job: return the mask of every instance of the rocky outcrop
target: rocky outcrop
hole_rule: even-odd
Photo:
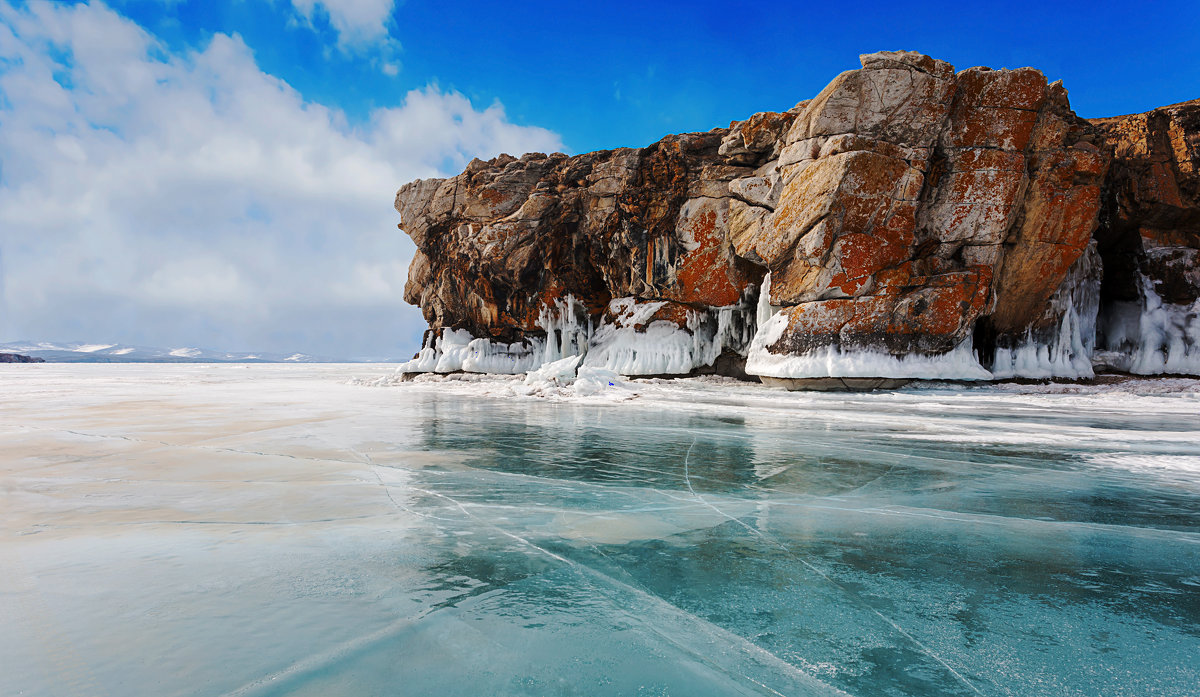
[[[0,363],[38,363],[45,362],[43,358],[37,357],[33,357],[25,355],[12,353],[0,353]]]
[[[728,129],[668,137],[647,148],[604,151],[572,157],[532,153],[519,159],[503,156],[489,162],[473,161],[462,174],[450,179],[417,181],[400,189],[395,200],[405,230],[417,244],[404,299],[420,306],[431,328],[426,363],[440,361],[435,344],[442,328],[454,328],[482,340],[466,353],[490,352],[492,370],[525,371],[535,362],[561,357],[564,344],[577,345],[576,333],[609,337],[604,354],[627,374],[680,374],[711,366],[724,354],[743,355],[751,337],[755,295],[766,270],[734,253],[729,234],[732,203],[759,195],[753,179],[794,117],[789,114],[763,114]]]
[[[825,370],[840,374],[885,368],[894,373],[907,371],[883,357],[947,357],[981,326],[993,343],[1026,331],[1030,317],[1039,315],[1087,244],[1099,210],[1101,181],[1107,161],[1091,128],[1070,111],[1064,89],[1033,69],[997,71],[975,67],[956,74],[950,65],[918,54],[898,52],[863,56],[862,69],[841,74],[813,100],[787,135],[778,168],[785,187],[771,228],[762,230],[743,253],[759,255],[772,271],[771,303],[789,307],[773,321],[783,327],[763,333],[752,358],[752,372],[798,378]],[[915,373],[938,373],[942,369],[926,360]],[[863,353],[879,357],[864,365]],[[962,365],[946,365],[944,369],[961,372]]]
[[[406,300],[421,307],[432,327],[459,326],[479,336],[512,338],[537,329],[543,309],[571,294],[593,314],[602,314],[612,298],[629,297],[667,302],[681,318],[684,307],[701,308],[737,305],[746,287],[760,282],[763,270],[733,254],[728,238],[729,181],[750,167],[724,165],[718,153],[724,130],[705,133],[670,136],[648,148],[597,152],[574,157],[533,153],[519,159],[503,156],[489,162],[473,161],[461,175],[447,180],[419,181],[402,188],[395,199],[405,229],[419,246],[405,291]]]
[[[1141,268],[1153,278],[1157,290],[1166,302],[1186,303],[1200,296],[1200,185],[1200,99],[1139,114],[1092,120],[1106,142],[1114,151],[1114,160],[1106,194],[1104,222],[1097,234],[1110,272],[1106,296],[1131,298],[1137,284],[1131,282],[1133,268]]]
[[[407,370],[522,372],[573,353],[584,354],[583,362],[629,374],[685,374],[709,368],[777,378],[1089,377],[1095,353],[1108,365],[1137,371],[1139,351],[1161,356],[1161,370],[1187,369],[1200,340],[1194,305],[1200,288],[1196,102],[1092,123],[1072,113],[1065,88],[1032,69],[955,68],[917,52],[884,52],[861,56],[861,68],[841,74],[814,98],[782,113],[763,113],[714,131],[670,136],[647,148],[474,160],[458,177],[409,183],[395,197],[403,228],[418,246],[404,295],[431,324],[424,348]],[[1131,326],[1154,312],[1171,315],[1150,329]]]
[[[1106,145],[1112,149],[1114,157],[1106,188],[1101,223],[1095,235],[1105,270],[1100,292],[1101,318],[1097,340],[1104,352],[1101,359],[1117,368],[1139,372],[1200,373],[1200,226],[1200,99],[1137,114],[1093,120]]]

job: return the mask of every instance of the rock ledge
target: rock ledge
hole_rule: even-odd
[[[1095,366],[1143,374],[1200,374],[1200,100],[1139,114],[1088,121],[1074,115],[1065,88],[1034,69],[963,69],[915,52],[887,51],[860,56],[861,68],[842,73],[815,97],[784,113],[761,113],[712,131],[668,136],[646,148],[473,160],[456,178],[412,181],[395,196],[402,228],[417,243],[404,298],[420,307],[430,326],[423,349],[405,371],[527,372],[564,357],[582,355],[580,364],[628,375],[739,373],[791,380],[826,378],[1090,378]]]

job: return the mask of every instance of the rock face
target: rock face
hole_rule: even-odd
[[[861,69],[844,72],[813,98],[784,113],[762,113],[710,132],[668,136],[648,148],[475,160],[454,179],[413,181],[395,197],[403,228],[417,245],[404,298],[421,307],[430,327],[425,346],[407,370],[523,372],[564,356],[584,353],[583,362],[629,375],[724,371],[779,378],[1091,377],[1093,359],[1133,372],[1200,371],[1200,172],[1200,107],[1196,101],[1137,115],[1087,122],[1071,112],[1065,89],[1031,68],[962,70],[912,51],[862,55]]]
[[[407,231],[419,245],[405,292],[406,300],[420,306],[431,326],[461,326],[480,336],[511,338],[538,328],[539,316],[547,306],[571,294],[594,314],[603,313],[612,298],[625,297],[665,301],[673,308],[734,306],[741,301],[746,286],[759,283],[764,271],[734,255],[728,239],[729,181],[750,167],[724,165],[718,153],[724,131],[670,136],[648,148],[597,152],[578,156],[529,154],[519,159],[503,156],[489,162],[473,161],[462,175],[446,180],[418,181],[401,189],[395,201]]]
[[[33,357],[20,354],[10,353],[0,353],[0,363],[38,363],[45,362],[43,358],[37,357]]]
[[[492,370],[517,373],[561,356],[563,343],[577,343],[575,333],[608,335],[607,355],[627,374],[678,374],[712,366],[724,352],[743,353],[751,337],[755,294],[766,270],[734,254],[729,232],[735,180],[749,187],[745,197],[760,194],[749,180],[771,156],[792,114],[758,115],[732,129],[670,136],[647,148],[595,152],[577,156],[529,154],[519,159],[503,156],[489,162],[473,161],[462,174],[447,180],[416,181],[400,189],[395,200],[405,230],[417,244],[404,299],[421,307],[433,333],[427,340],[431,351],[439,329],[450,327],[481,339],[463,360],[490,351]],[[724,147],[731,132],[740,140],[737,148]]]
[[[1104,268],[1100,294],[1101,320],[1097,342],[1106,352],[1102,358],[1116,368],[1146,373],[1171,372],[1194,374],[1200,371],[1200,249],[1200,99],[1143,113],[1091,121],[1115,155],[1106,188],[1100,227],[1095,234]]]

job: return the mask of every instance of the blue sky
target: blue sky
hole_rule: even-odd
[[[1085,117],[1129,113],[1200,96],[1200,4],[1194,2],[1128,3],[756,3],[744,6],[706,3],[460,3],[381,0],[112,0],[108,3],[0,2],[0,338],[129,343],[382,357],[410,355],[424,325],[400,297],[412,244],[396,230],[391,193],[409,178],[453,175],[472,157],[532,149],[576,151],[647,144],[667,133],[712,128],[761,110],[783,110],[819,91],[836,73],[857,67],[857,54],[884,49],[917,49],[961,67],[1034,67],[1065,83],[1076,111]]]

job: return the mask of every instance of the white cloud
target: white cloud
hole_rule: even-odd
[[[240,304],[244,312],[248,304],[252,306],[256,297],[256,289],[232,262],[215,256],[206,256],[167,261],[157,268],[134,289],[138,298],[150,306],[160,306],[173,310],[212,313],[219,319],[226,307]],[[254,319],[268,319],[260,315]]]
[[[324,15],[339,37],[339,45],[359,46],[370,43],[388,40],[387,22],[394,8],[395,0],[291,0],[292,5],[303,18],[311,23],[317,15]]]
[[[37,1],[22,10],[0,3],[0,338],[118,341],[262,350],[302,350],[351,355],[400,353],[422,324],[415,310],[404,305],[399,291],[412,248],[390,207],[393,191],[406,180],[456,173],[473,156],[562,149],[560,138],[547,130],[511,124],[499,104],[477,110],[464,96],[432,86],[410,92],[400,106],[374,110],[363,124],[351,125],[342,111],[306,100],[284,82],[261,71],[241,39],[218,33],[204,50],[172,56],[149,34],[101,4],[65,6]]]

